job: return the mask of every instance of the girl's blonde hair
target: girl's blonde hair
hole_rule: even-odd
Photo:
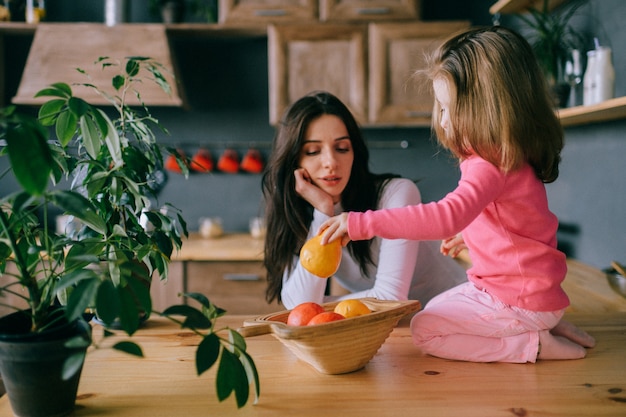
[[[433,127],[441,144],[462,160],[474,153],[506,172],[519,169],[526,161],[532,166],[538,178],[547,183],[556,180],[563,142],[563,131],[554,109],[554,104],[531,47],[522,36],[507,28],[497,26],[475,29],[453,36],[440,46],[429,59],[430,65],[425,72],[431,80],[441,77],[447,81],[452,96],[449,112],[451,126],[447,135],[440,126],[441,114],[439,103],[435,100],[433,115]]]

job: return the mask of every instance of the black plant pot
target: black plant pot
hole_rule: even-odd
[[[74,409],[78,386],[85,354],[91,338],[91,328],[84,320],[78,320],[35,335],[31,333],[20,333],[19,329],[29,325],[30,319],[22,312],[16,312],[0,319],[0,371],[14,415],[21,417],[54,417],[67,415]],[[62,374],[65,362],[71,355],[79,355],[80,365],[69,379],[63,379]],[[68,346],[69,341],[75,342],[81,341]]]

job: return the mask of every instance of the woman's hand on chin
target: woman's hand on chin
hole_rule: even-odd
[[[317,186],[312,182],[308,173],[304,168],[299,168],[294,171],[295,183],[295,190],[297,194],[311,204],[317,210],[329,216],[334,215],[334,204],[330,195]]]

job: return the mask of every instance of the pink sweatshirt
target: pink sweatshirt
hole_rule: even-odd
[[[468,271],[468,279],[506,304],[534,311],[552,311],[564,308],[569,305],[569,299],[560,285],[564,278],[567,270],[564,254],[556,249],[556,234],[558,219],[549,210],[545,188],[529,165],[509,174],[503,174],[496,166],[474,155],[461,163],[461,177],[457,188],[440,201],[399,208],[363,212],[350,212],[348,219],[348,234],[352,240],[365,240],[377,236],[390,239],[436,240],[448,238],[461,232],[469,250],[473,266]]]

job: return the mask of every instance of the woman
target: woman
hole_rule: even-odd
[[[371,297],[396,300],[417,299],[424,304],[432,297],[464,281],[466,273],[456,262],[440,254],[438,242],[417,242],[402,240],[374,239],[352,243],[343,249],[342,261],[334,279],[351,293],[342,297],[325,296],[327,280],[318,278],[305,270],[299,262],[299,251],[305,241],[314,236],[322,223],[329,218],[344,211],[362,211],[419,204],[421,200],[419,190],[412,181],[390,174],[377,175],[369,172],[369,153],[357,123],[347,107],[336,97],[326,92],[316,92],[299,99],[286,112],[277,130],[271,155],[262,180],[263,191],[266,201],[267,232],[265,244],[264,263],[268,273],[268,286],[265,298],[270,302],[278,298],[288,309],[307,301],[320,303],[342,298]]]

